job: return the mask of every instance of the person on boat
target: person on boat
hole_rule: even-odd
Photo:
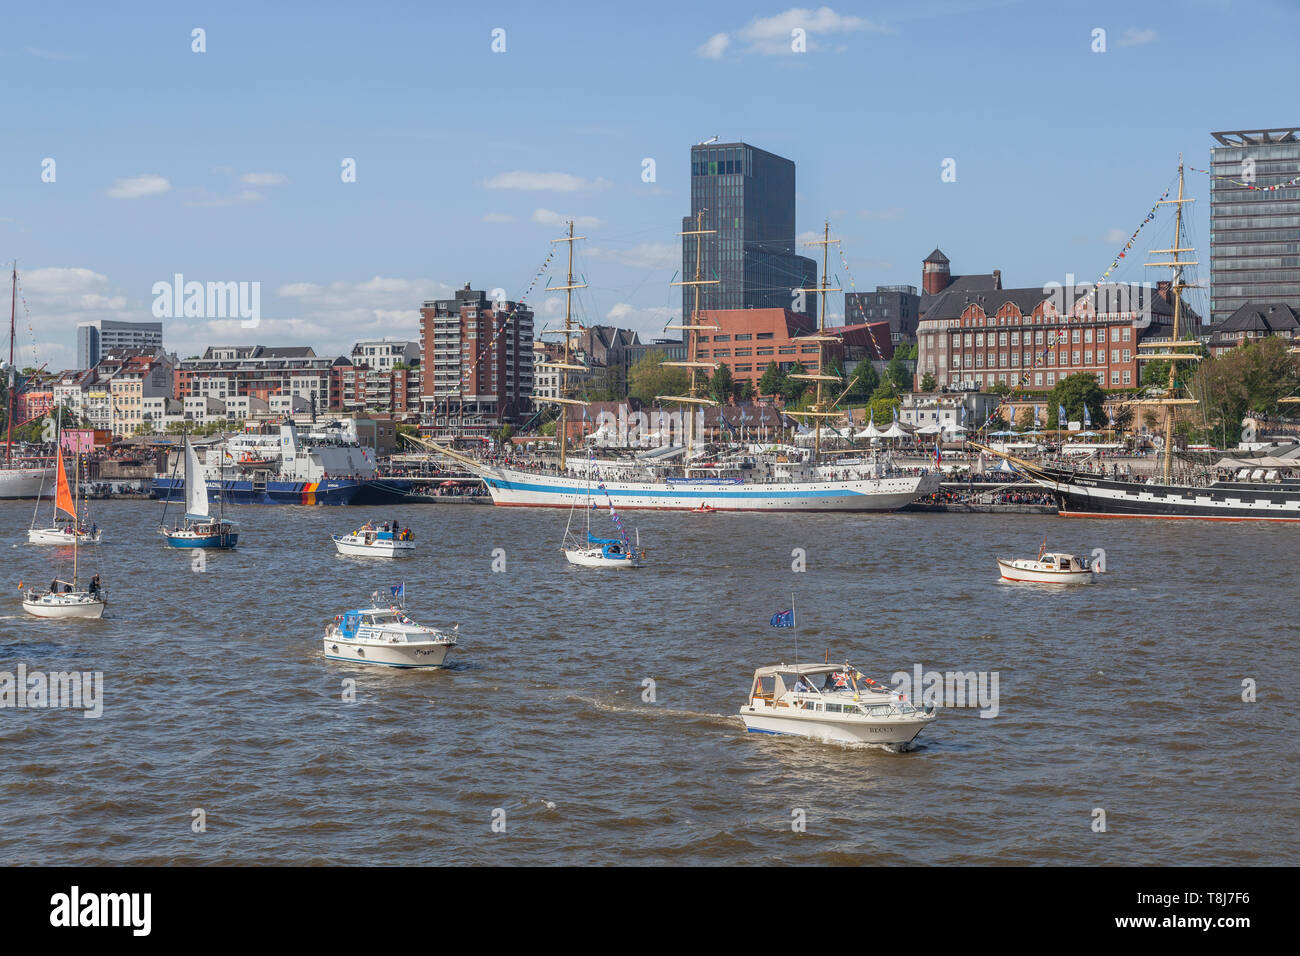
[[[54,594],[58,594],[58,583],[57,579],[51,581],[49,593]]]
[[[98,573],[93,576],[89,586],[89,592],[92,597],[97,596],[100,591],[100,576]]]
[[[802,678],[798,678],[795,683],[794,690],[797,693],[806,693],[810,691],[809,686],[805,684]]]

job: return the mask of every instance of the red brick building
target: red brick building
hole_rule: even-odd
[[[717,331],[705,331],[698,334],[697,359],[728,365],[736,382],[750,382],[756,391],[760,379],[770,363],[775,362],[787,373],[798,362],[809,373],[820,372],[819,343],[800,340],[817,334],[815,323],[806,316],[780,307],[730,310],[701,310],[701,325],[718,325]],[[823,343],[826,363],[836,361],[843,368],[859,361],[892,358],[893,350],[888,321],[824,329],[826,335],[841,335],[841,343]]]

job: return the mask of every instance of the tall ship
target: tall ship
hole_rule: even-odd
[[[358,443],[354,424],[345,420],[314,425],[304,432],[289,421],[261,432],[240,434],[207,446],[203,466],[203,477],[210,500],[238,504],[349,505],[375,479],[377,471],[373,453]],[[176,476],[159,474],[153,482],[152,496],[168,500],[185,501],[184,480]]]
[[[44,487],[51,485],[55,472],[53,467],[43,462],[22,461],[14,458],[12,437],[15,408],[15,402],[19,376],[15,361],[16,294],[18,280],[15,260],[11,275],[11,314],[8,363],[0,362],[0,373],[6,381],[6,428],[4,460],[0,467],[0,499],[19,498],[39,498]]]
[[[700,392],[699,370],[715,368],[715,363],[698,360],[698,333],[715,329],[699,311],[699,287],[719,280],[702,278],[701,242],[697,242],[695,278],[672,284],[693,287],[694,301],[689,320],[669,327],[683,332],[687,358],[662,364],[687,371],[686,394],[656,396],[660,407],[678,407],[683,426],[682,464],[667,464],[670,454],[652,455],[628,461],[601,463],[602,489],[612,506],[621,510],[803,511],[891,512],[940,489],[938,472],[906,473],[893,467],[886,458],[859,454],[847,459],[822,460],[820,422],[846,416],[824,397],[823,385],[841,380],[825,374],[825,344],[841,341],[823,330],[827,293],[824,253],[822,282],[817,291],[822,296],[818,333],[799,340],[818,345],[818,372],[791,376],[815,382],[815,402],[805,411],[789,414],[809,417],[814,423],[814,444],[809,457],[736,447],[706,456],[703,439],[703,407],[718,404]],[[566,236],[554,241],[569,243],[567,284],[548,289],[566,294],[564,327],[552,333],[565,336],[561,360],[538,365],[558,372],[560,395],[538,400],[557,404],[558,468],[553,471],[538,471],[484,463],[422,439],[419,444],[461,463],[481,477],[496,506],[573,508],[587,500],[590,462],[568,463],[567,440],[570,409],[587,408],[588,402],[571,396],[570,373],[588,370],[573,361],[570,344],[580,333],[572,318],[572,291],[586,286],[573,281],[573,243],[584,237],[574,236],[572,221]],[[699,212],[694,230],[681,235],[710,235],[716,231],[703,228],[703,211]],[[828,223],[823,248],[830,244]]]
[[[1027,460],[972,442],[973,447],[1008,460],[1056,498],[1060,516],[1169,519],[1300,521],[1300,459],[1283,455],[1246,459],[1227,457],[1199,467],[1182,461],[1175,468],[1174,429],[1177,408],[1197,405],[1199,400],[1179,394],[1178,375],[1179,364],[1201,361],[1196,338],[1183,338],[1181,291],[1192,286],[1184,282],[1184,270],[1198,263],[1185,255],[1196,251],[1185,243],[1182,206],[1195,200],[1184,198],[1184,167],[1180,156],[1178,198],[1161,202],[1176,206],[1173,247],[1149,250],[1153,254],[1168,254],[1169,260],[1147,263],[1149,267],[1169,267],[1172,271],[1172,331],[1168,342],[1137,343],[1144,360],[1163,360],[1169,364],[1168,385],[1130,403],[1137,407],[1155,406],[1163,416],[1163,444],[1158,472],[1147,478],[1109,477],[1068,462]]]

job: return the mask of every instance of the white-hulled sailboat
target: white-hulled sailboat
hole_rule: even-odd
[[[80,513],[69,520],[61,521],[59,508],[54,505],[51,526],[37,528],[36,523],[39,516],[41,499],[38,495],[28,536],[28,543],[42,545],[63,545],[99,543],[101,539],[101,530],[93,523],[87,528],[88,514],[83,517]],[[56,409],[56,447],[62,448],[61,421],[62,413],[61,409]],[[82,508],[89,509],[83,500]],[[40,492],[44,492],[43,482]]]
[[[596,466],[593,459],[588,460],[586,507],[586,539],[584,543],[571,528],[573,509],[570,510],[569,521],[566,527],[563,549],[569,564],[584,567],[620,569],[640,567],[645,553],[640,547],[638,530],[635,545],[630,542],[614,507],[610,504],[610,515],[619,533],[619,538],[598,538],[591,533],[591,515],[596,506],[591,497],[591,478]]]
[[[107,604],[107,594],[99,587],[99,575],[95,575],[89,589],[81,589],[78,582],[79,560],[77,536],[73,536],[73,573],[70,581],[54,579],[48,592],[42,593],[33,588],[24,592],[23,609],[34,616],[45,618],[101,618]],[[70,487],[64,463],[62,447],[57,452],[56,509],[76,520],[77,516],[76,500]],[[79,464],[75,484],[79,487]]]
[[[226,550],[233,549],[237,546],[238,533],[234,522],[224,518],[224,496],[218,492],[219,516],[215,519],[211,516],[205,474],[187,434],[184,441],[185,481],[185,511],[183,523],[168,530],[165,525],[166,501],[164,505],[163,523],[158,532],[165,536],[169,547]]]

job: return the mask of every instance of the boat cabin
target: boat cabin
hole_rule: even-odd
[[[1071,571],[1083,571],[1088,570],[1087,562],[1071,554],[1055,552],[1049,552],[1042,555],[1038,562],[1048,570]]]
[[[829,703],[819,699],[831,695],[847,695],[851,701],[866,695],[881,695],[892,700],[892,694],[888,688],[873,681],[849,665],[819,665],[815,664],[781,665],[756,669],[751,689],[750,702],[756,706],[797,706],[807,694],[817,706],[805,709],[829,709]],[[841,711],[844,705],[836,701],[835,710]],[[854,706],[850,712],[859,710]]]

